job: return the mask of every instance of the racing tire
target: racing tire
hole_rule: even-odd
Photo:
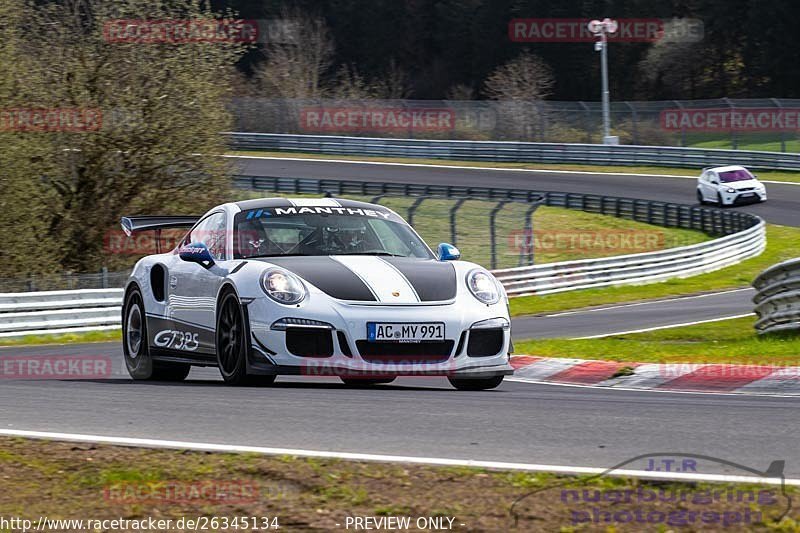
[[[218,367],[225,383],[236,386],[268,385],[275,381],[276,375],[247,375],[247,355],[249,335],[241,305],[235,292],[228,290],[219,299],[216,326],[216,350]]]
[[[369,378],[347,377],[340,377],[341,381],[348,387],[366,387],[376,385],[389,384],[395,381],[396,377],[378,378]]]
[[[488,378],[475,379],[463,378],[455,378],[449,377],[448,379],[452,386],[458,390],[467,391],[478,391],[492,389],[496,388],[503,382],[504,376],[501,375]]]
[[[698,203],[701,205],[705,205],[706,203],[706,201],[703,196],[702,192],[698,189],[696,194]]]
[[[191,369],[191,365],[176,363],[164,363],[153,361],[149,351],[147,329],[143,300],[139,288],[134,288],[127,294],[123,309],[122,325],[123,353],[127,370],[134,380],[167,381],[182,381],[187,377]]]

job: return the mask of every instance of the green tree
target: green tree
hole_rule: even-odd
[[[0,230],[0,277],[26,277],[30,275],[40,275],[60,269],[60,254],[51,254],[51,250],[57,249],[57,241],[49,231],[52,220],[50,209],[58,197],[53,191],[41,185],[40,177],[54,169],[48,157],[51,151],[46,138],[41,135],[17,132],[9,120],[9,109],[30,105],[26,95],[32,88],[34,81],[28,79],[26,74],[31,65],[31,58],[23,52],[20,26],[25,17],[24,0],[5,0],[0,6],[0,105],[2,116],[0,123]],[[39,173],[33,172],[32,168],[38,168]]]
[[[104,263],[113,268],[130,264],[131,257],[119,257],[105,248],[108,231],[118,229],[118,219],[123,214],[203,211],[223,199],[229,189],[229,167],[224,159],[216,156],[225,150],[225,139],[219,132],[228,131],[232,121],[226,108],[235,63],[245,48],[232,40],[187,42],[113,42],[104,35],[104,28],[115,20],[209,20],[220,17],[199,0],[69,0],[43,5],[27,1],[10,29],[17,37],[18,51],[25,59],[25,69],[9,69],[19,106],[95,110],[102,114],[102,127],[85,131],[56,131],[16,134],[43,144],[39,157],[15,158],[25,162],[29,188],[18,188],[6,201],[46,210],[46,236],[57,244],[50,252],[61,267],[78,271],[93,270]],[[2,264],[5,271],[32,268],[41,254],[31,254],[26,266]],[[0,235],[5,243],[18,228],[11,222],[0,225]],[[13,55],[3,54],[4,60],[14,60]]]

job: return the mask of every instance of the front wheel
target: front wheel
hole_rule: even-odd
[[[268,385],[275,381],[275,375],[256,376],[248,375],[246,361],[249,338],[242,307],[236,294],[229,290],[221,298],[218,305],[216,328],[216,352],[219,369],[224,381],[231,385]]]
[[[475,379],[463,378],[455,378],[449,377],[448,379],[452,386],[459,390],[470,391],[477,391],[497,388],[502,382],[505,377],[501,375],[488,378]]]
[[[717,203],[720,207],[724,207],[725,206],[723,198],[721,194],[721,193],[718,192],[717,195]]]

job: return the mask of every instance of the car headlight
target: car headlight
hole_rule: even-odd
[[[468,273],[466,279],[468,288],[475,298],[487,305],[497,303],[500,297],[499,291],[496,283],[493,277],[487,271],[480,269],[474,269]]]
[[[726,191],[728,193],[735,193],[736,191],[736,189],[732,188],[727,188]]]
[[[296,304],[302,301],[305,297],[307,292],[305,287],[298,277],[285,270],[276,268],[265,271],[261,277],[261,286],[266,295],[278,303],[290,305]]]

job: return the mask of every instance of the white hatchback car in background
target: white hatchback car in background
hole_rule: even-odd
[[[697,199],[702,204],[709,202],[716,203],[721,206],[727,206],[748,203],[767,201],[766,187],[752,173],[742,166],[732,165],[704,169],[698,180],[697,193]]]

